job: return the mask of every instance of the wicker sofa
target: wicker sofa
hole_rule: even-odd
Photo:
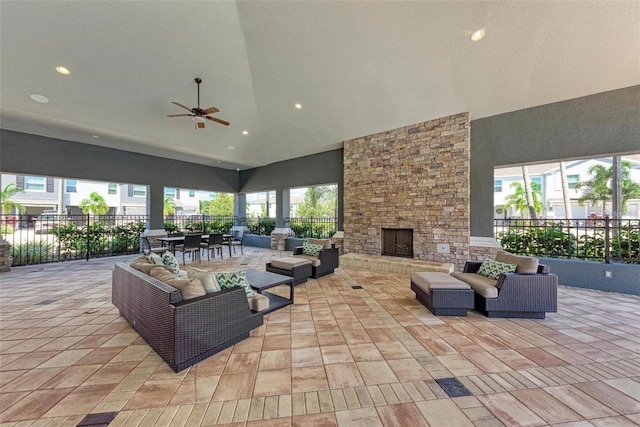
[[[503,273],[495,280],[478,274],[482,261],[467,261],[462,273],[453,272],[451,276],[468,284],[474,289],[474,308],[488,317],[501,317],[545,319],[545,312],[557,312],[557,291],[558,279],[557,275],[550,274],[548,266],[538,263],[537,258],[518,256],[502,251],[496,255],[496,260],[517,265],[516,272],[512,273]]]
[[[311,277],[316,278],[333,273],[335,269],[339,267],[339,251],[331,241],[330,239],[308,239],[307,243],[317,244],[323,246],[323,249],[319,252],[318,256],[308,255],[303,254],[303,246],[294,247],[293,256],[296,257],[307,259],[311,261],[312,271]]]
[[[126,320],[166,362],[176,373],[248,337],[251,330],[263,324],[263,313],[250,311],[244,288],[238,287],[183,301],[181,291],[123,263],[116,263],[112,276],[112,301]]]

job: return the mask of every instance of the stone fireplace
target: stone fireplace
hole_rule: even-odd
[[[470,120],[467,112],[346,141],[344,142],[344,253],[379,255],[383,252],[382,229],[412,229],[413,251],[411,256],[416,259],[454,264],[459,271],[469,257],[470,232],[469,194]]]
[[[382,228],[382,248],[381,255],[404,257],[413,258],[413,229]]]

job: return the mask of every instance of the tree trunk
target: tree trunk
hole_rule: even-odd
[[[522,167],[523,176],[524,182],[524,186],[527,204],[529,209],[530,218],[535,220],[537,217],[533,201],[532,191],[530,178],[529,175],[528,168],[526,165]]]
[[[560,175],[562,187],[563,200],[564,204],[565,212],[565,217],[568,221],[572,220],[572,215],[571,204],[569,195],[569,191],[567,179],[566,174],[565,162],[560,162]]]
[[[611,219],[620,219],[622,215],[622,176],[621,178],[622,168],[621,157],[615,155],[612,159],[612,214]]]

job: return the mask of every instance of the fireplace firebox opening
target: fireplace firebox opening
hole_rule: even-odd
[[[413,229],[383,228],[382,231],[382,255],[413,258]]]

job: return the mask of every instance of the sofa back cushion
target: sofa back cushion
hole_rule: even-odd
[[[537,258],[530,257],[524,256],[520,256],[511,254],[505,251],[499,251],[496,255],[495,260],[501,262],[509,264],[516,264],[516,273],[521,274],[533,274],[537,273],[539,261]]]
[[[320,239],[308,238],[307,243],[319,245],[321,245],[323,249],[330,249],[332,246],[332,241],[329,239]]]
[[[177,277],[171,272],[165,269],[164,267],[157,266],[151,269],[150,274],[153,277],[181,291],[183,301],[206,295],[206,292],[200,280],[198,279],[186,279]]]
[[[303,254],[306,255],[318,257],[323,247],[322,245],[310,243],[308,242],[304,242],[303,245]]]
[[[133,268],[146,274],[150,274],[150,270],[153,268],[159,268],[157,267],[166,268],[168,272],[173,270],[170,267],[162,265],[157,265],[149,262],[146,256],[141,256],[133,260],[130,265]]]

